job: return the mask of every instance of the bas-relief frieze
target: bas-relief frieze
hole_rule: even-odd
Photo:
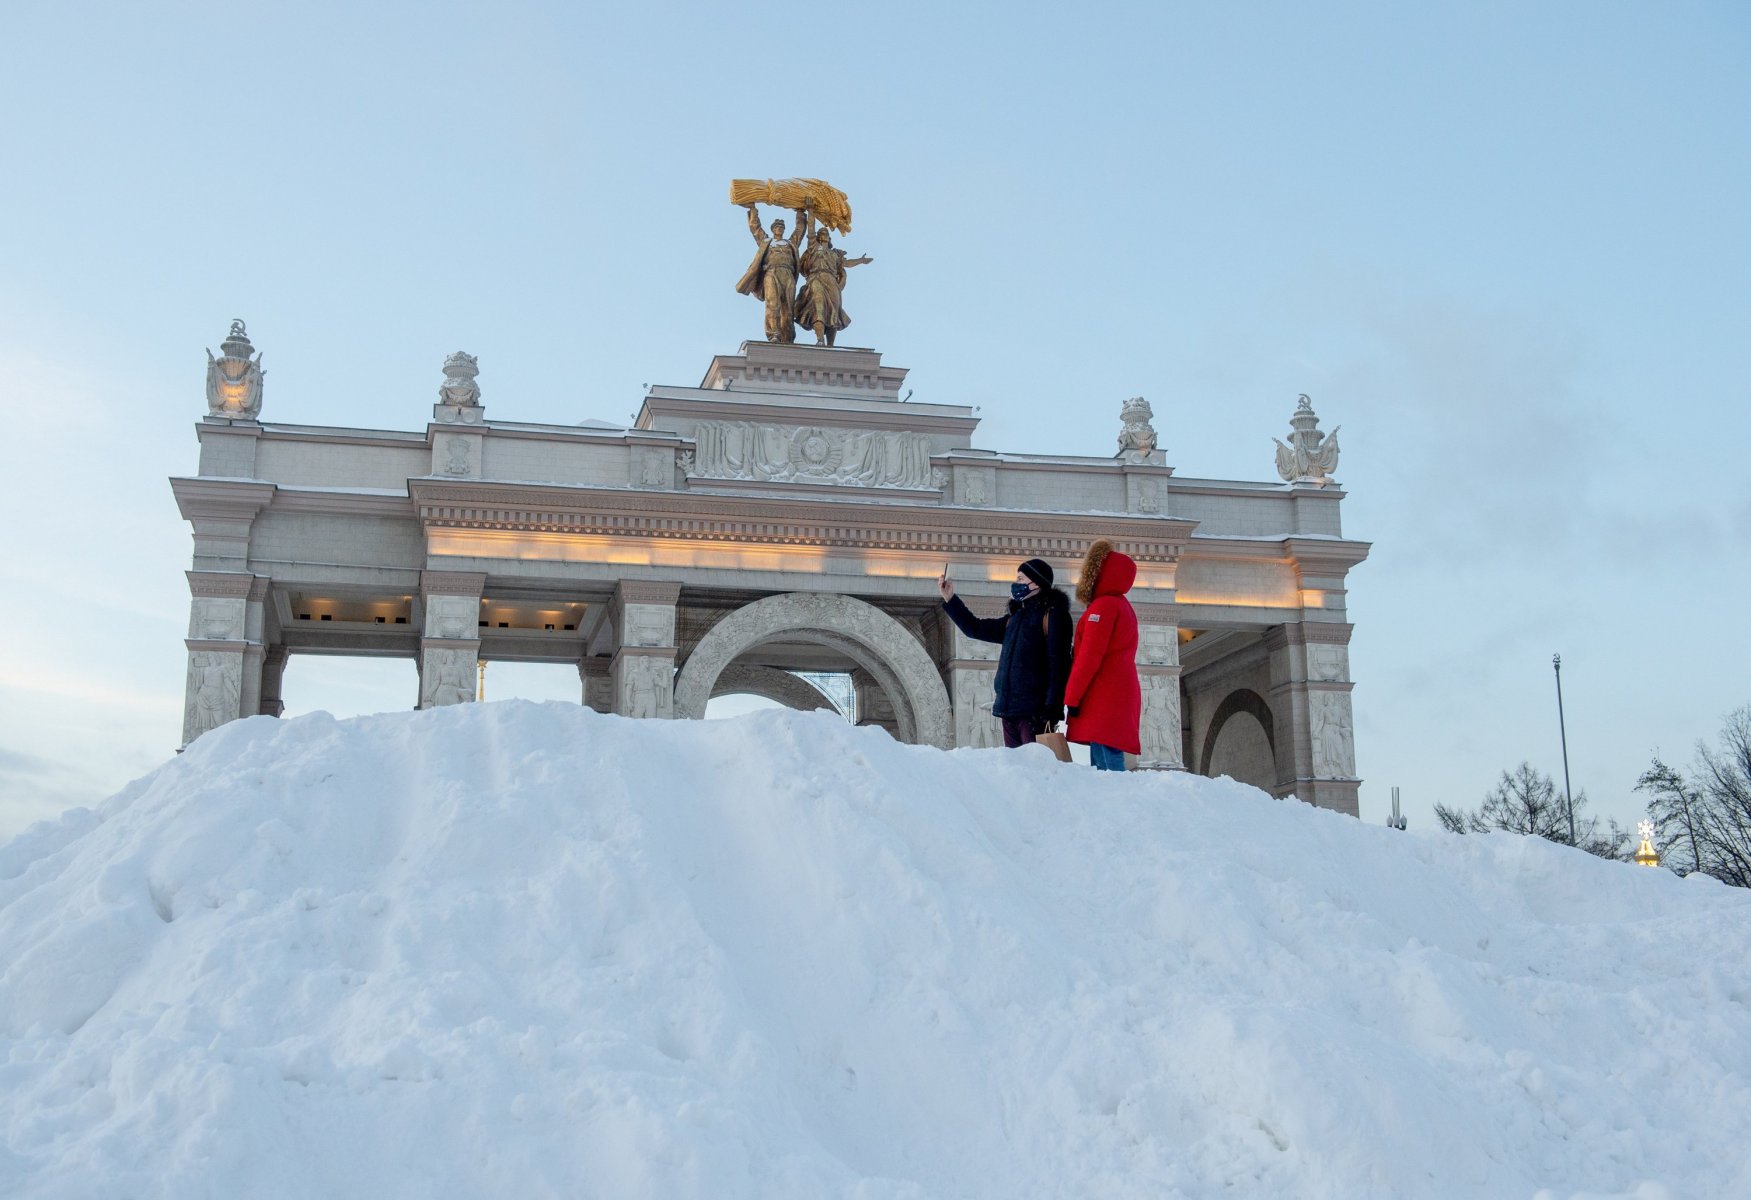
[[[691,478],[790,483],[795,482],[926,490],[934,487],[929,438],[923,433],[843,430],[808,426],[767,425],[744,422],[701,421],[695,429],[696,448],[688,473]]]
[[[1355,766],[1350,698],[1343,692],[1313,691],[1308,695],[1314,776],[1321,778],[1351,779],[1355,777]]]

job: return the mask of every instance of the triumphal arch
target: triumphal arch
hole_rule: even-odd
[[[712,695],[754,693],[797,708],[833,707],[906,741],[942,747],[1001,745],[990,707],[997,646],[967,640],[942,613],[935,580],[944,568],[975,612],[1001,613],[1018,562],[1040,556],[1070,583],[1088,542],[1104,535],[1138,562],[1143,766],[1224,774],[1353,814],[1357,804],[1345,594],[1347,575],[1369,548],[1341,535],[1336,436],[1323,434],[1305,396],[1275,450],[1277,481],[1188,478],[1168,463],[1143,399],[1118,404],[1112,457],[1008,452],[978,446],[972,407],[907,401],[906,372],[871,349],[828,344],[844,316],[845,261],[821,226],[808,229],[808,250],[750,219],[758,256],[738,289],[762,302],[768,337],[711,358],[695,386],[650,386],[629,426],[554,425],[488,417],[476,360],[459,352],[443,361],[437,401],[421,430],[323,427],[264,421],[260,358],[240,321],[210,359],[197,473],[170,481],[194,537],[184,742],[239,716],[279,713],[282,674],[302,655],[399,656],[418,663],[418,708],[475,700],[477,662],[518,661],[575,665],[581,702],[601,711],[646,718],[701,718]],[[850,681],[841,698],[818,685],[824,676]],[[825,220],[801,205],[799,224]]]

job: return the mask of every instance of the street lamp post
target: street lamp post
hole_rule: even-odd
[[[1561,740],[1568,828],[1571,846],[1576,844],[1575,824],[1566,745],[1566,725],[1564,721],[1560,673],[1561,663],[1560,654],[1554,654],[1553,658],[1559,714],[1559,733]]]

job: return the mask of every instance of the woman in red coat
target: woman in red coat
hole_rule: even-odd
[[[1139,754],[1141,696],[1135,657],[1138,644],[1138,628],[1135,613],[1125,595],[1135,580],[1136,566],[1131,558],[1115,551],[1107,539],[1094,542],[1083,563],[1075,594],[1087,607],[1076,628],[1071,671],[1064,695],[1069,717],[1067,740],[1089,744],[1092,765],[1101,770],[1125,770],[1125,753]]]

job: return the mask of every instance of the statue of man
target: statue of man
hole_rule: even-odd
[[[849,326],[851,322],[842,305],[842,294],[847,268],[873,261],[870,255],[848,260],[844,252],[832,246],[829,229],[824,225],[817,225],[810,239],[809,248],[803,255],[801,265],[804,281],[796,297],[796,325],[814,330],[817,344],[833,345],[836,332]]]
[[[759,248],[749,268],[736,286],[737,293],[760,297],[765,303],[765,339],[774,342],[794,342],[794,289],[796,285],[798,253],[808,222],[807,210],[796,210],[797,222],[795,230],[787,239],[784,219],[773,220],[770,239],[760,226],[756,203],[750,203],[746,206],[750,231]]]

